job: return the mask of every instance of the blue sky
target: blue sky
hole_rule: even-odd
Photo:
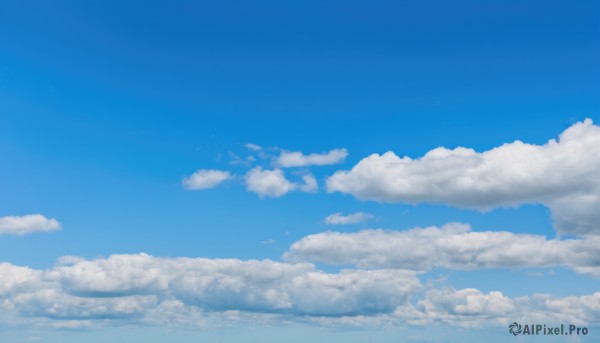
[[[599,157],[600,89],[600,5],[591,1],[476,1],[212,2],[34,2],[6,1],[0,4],[0,257],[0,337],[9,341],[72,342],[108,342],[124,336],[129,341],[239,341],[239,331],[258,341],[279,341],[285,336],[299,340],[425,342],[506,341],[506,323],[534,318],[549,323],[574,322],[594,328],[582,341],[593,341],[600,327],[597,237],[600,208]],[[336,293],[341,301],[326,308],[317,306],[320,284],[311,277],[352,283],[359,293]],[[242,277],[226,268],[250,269],[254,260],[262,260],[283,275],[273,286],[260,275]],[[180,281],[214,269],[213,281],[221,292],[206,299],[205,281]],[[386,293],[387,283],[415,286],[398,298]],[[177,322],[165,320],[163,304],[182,317]],[[234,291],[220,284],[229,277],[244,285]],[[326,217],[337,214],[345,224],[327,225]],[[150,268],[165,275],[147,284]],[[212,171],[221,181],[208,182],[204,171]],[[235,268],[221,266],[222,259],[236,259]],[[195,187],[185,184],[198,171]],[[307,283],[297,290],[293,276]],[[265,296],[261,304],[248,300]],[[461,229],[443,225],[458,222]],[[357,287],[360,278],[371,282]],[[363,220],[350,220],[358,212]]]

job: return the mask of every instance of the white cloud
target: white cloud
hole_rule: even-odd
[[[0,235],[24,235],[36,232],[46,232],[55,231],[60,229],[60,223],[55,219],[46,217],[40,214],[32,214],[34,215],[14,216],[10,216],[0,217]]]
[[[185,188],[191,190],[198,190],[214,188],[223,182],[231,178],[231,174],[227,171],[213,170],[201,169],[196,172],[190,176],[183,179],[182,183]]]
[[[396,268],[427,271],[435,267],[464,270],[488,268],[500,268],[517,269],[521,268],[563,266],[585,274],[600,277],[600,258],[597,251],[600,246],[600,237],[589,237],[585,239],[548,240],[544,236],[506,232],[473,232],[467,224],[452,223],[440,227],[417,228],[404,231],[367,230],[354,233],[327,232],[310,235],[293,244],[284,257],[291,261],[301,261],[322,262],[334,265],[344,265],[353,264],[360,267],[375,268]]]
[[[308,155],[305,155],[301,152],[282,151],[277,159],[276,164],[281,167],[285,168],[294,167],[301,167],[313,165],[319,166],[335,164],[343,162],[348,155],[347,150],[342,148],[343,149],[334,149],[326,153],[320,154],[313,153]]]
[[[327,180],[327,189],[331,192],[337,191],[351,194],[360,199],[390,202],[419,203],[425,202],[449,204],[453,206],[480,209],[489,209],[500,206],[515,206],[525,203],[540,203],[550,207],[558,232],[579,234],[600,234],[600,148],[600,128],[587,119],[570,127],[561,134],[558,140],[551,140],[544,145],[534,145],[517,141],[480,153],[468,148],[447,149],[440,147],[430,151],[419,159],[398,156],[391,151],[382,155],[374,154],[362,160],[349,171],[338,171]]]
[[[40,279],[42,272],[26,267],[15,266],[11,264],[2,262],[0,265],[0,297],[13,294],[25,290],[33,288],[34,284]]]
[[[486,294],[476,289],[470,288],[458,290],[451,288],[444,288],[440,289],[432,288],[415,304],[410,304],[405,307],[396,309],[396,316],[404,319],[409,323],[415,325],[426,325],[436,321],[456,326],[469,327],[478,327],[490,322],[498,324],[507,323],[521,311],[515,302],[498,291],[492,291]]]
[[[309,193],[314,193],[319,189],[315,177],[311,174],[304,175],[302,178],[303,182],[302,184],[291,182],[286,178],[284,172],[280,169],[264,170],[260,167],[255,167],[246,174],[246,184],[247,190],[256,193],[261,197],[280,197],[294,190],[298,190]]]
[[[268,170],[264,170],[260,167],[255,167],[246,174],[246,182],[247,190],[256,193],[261,197],[280,197],[297,188],[297,185],[287,180],[282,170],[280,169]]]
[[[367,220],[373,218],[373,215],[366,213],[362,212],[358,212],[346,215],[344,215],[340,212],[338,212],[325,217],[325,224],[330,225],[337,225],[354,224],[362,222]]]

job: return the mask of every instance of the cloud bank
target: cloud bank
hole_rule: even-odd
[[[540,203],[550,207],[557,231],[564,233],[590,235],[600,234],[600,151],[600,127],[594,125],[589,118],[570,127],[560,135],[558,140],[551,140],[542,146],[515,141],[481,153],[462,147],[451,149],[440,147],[432,150],[420,158],[399,157],[391,151],[382,155],[374,154],[363,159],[349,171],[339,171],[327,179],[327,191],[348,193],[360,199],[387,202],[398,202],[415,204],[425,202],[446,204],[458,207],[484,210],[502,206],[516,206],[526,203]]]
[[[0,217],[0,235],[16,235],[20,236],[37,232],[48,232],[60,230],[60,224],[55,218],[47,218],[40,214],[32,214],[34,215],[14,216],[10,216]]]
[[[343,316],[347,315],[391,313],[421,286],[415,272],[403,270],[346,270],[333,274],[318,270],[309,263],[293,264],[261,260],[242,261],[234,259],[172,258],[158,258],[143,254],[133,255],[114,255],[106,259],[84,260],[71,258],[63,259],[62,263],[49,270],[37,270],[0,262],[0,308],[15,311],[23,316],[42,317],[60,320],[75,319],[80,320],[134,318],[141,317],[167,302],[208,312],[243,311],[304,316]]]
[[[307,263],[292,264],[265,260],[210,259],[198,258],[161,258],[142,254],[132,255],[114,255],[103,259],[87,260],[69,257],[63,259],[53,268],[42,271],[0,262],[0,310],[5,314],[13,314],[21,318],[45,322],[55,327],[79,327],[108,322],[153,325],[186,326],[198,325],[204,317],[215,315],[230,319],[248,314],[259,316],[274,316],[275,320],[313,321],[317,323],[344,325],[351,323],[358,325],[370,321],[377,323],[400,325],[422,325],[434,322],[441,322],[459,326],[478,326],[491,323],[505,323],[514,318],[529,318],[538,320],[562,320],[574,323],[597,322],[600,318],[600,293],[559,298],[541,294],[512,299],[496,291],[485,293],[475,289],[438,288],[421,284],[414,271],[391,269],[369,270],[343,270],[337,273],[326,273]]]

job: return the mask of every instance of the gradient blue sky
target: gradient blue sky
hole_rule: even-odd
[[[1,1],[0,12],[0,217],[39,214],[59,220],[61,231],[18,236],[0,235],[0,261],[36,269],[50,269],[61,256],[78,256],[88,259],[143,252],[155,256],[280,260],[293,243],[309,235],[326,231],[355,232],[369,228],[400,230],[456,222],[468,223],[477,231],[506,231],[542,235],[550,239],[557,237],[548,207],[537,203],[482,212],[439,204],[384,203],[359,200],[351,195],[326,192],[326,179],[337,171],[350,169],[369,154],[390,152],[417,159],[436,147],[468,147],[480,152],[518,140],[540,146],[587,117],[600,124],[600,6],[597,1],[262,1],[258,2],[206,1],[88,1]],[[485,340],[503,342],[510,338],[503,325],[464,330],[445,323],[434,323],[435,330],[416,326],[335,328],[309,323],[294,324],[287,329],[240,323],[237,328],[197,330],[144,326],[120,330],[110,323],[87,329],[65,330],[41,326],[34,330],[0,321],[0,340],[54,342],[105,342],[118,340],[155,342],[240,341],[238,329],[257,341],[294,341],[460,342]],[[419,276],[421,282],[442,277],[444,286],[501,292],[510,298],[545,293],[558,297],[588,295],[600,291],[598,279],[561,267],[462,271],[437,268]],[[233,154],[244,158],[253,152],[243,146],[249,142],[267,148],[318,154],[345,147],[349,156],[340,164],[297,169],[298,173],[312,172],[320,185],[317,193],[291,192],[279,198],[260,197],[244,188],[244,175],[251,167],[234,163]],[[238,176],[213,189],[190,191],[182,187],[182,179],[201,169],[226,170]],[[323,219],[334,212],[352,213],[362,211],[374,217],[362,223],[331,227]],[[340,266],[317,263],[319,269],[335,274]],[[599,326],[588,341],[599,337]],[[285,170],[291,180],[295,171]]]

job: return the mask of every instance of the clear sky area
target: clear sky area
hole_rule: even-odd
[[[591,1],[108,1],[0,1],[0,342],[80,343],[137,342],[504,342],[599,342],[600,334],[600,2]],[[585,328],[588,334],[526,335],[528,324]]]

